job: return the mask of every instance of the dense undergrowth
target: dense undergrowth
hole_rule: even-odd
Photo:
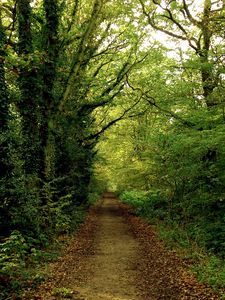
[[[221,213],[221,218],[216,217],[211,213],[210,206],[205,208],[203,213],[199,216],[190,212],[189,219],[184,219],[180,210],[181,202],[171,204],[166,198],[166,196],[159,192],[131,190],[120,193],[120,199],[125,203],[132,206],[136,214],[146,219],[151,224],[155,224],[159,232],[160,238],[165,241],[167,247],[177,249],[181,256],[189,263],[192,270],[197,276],[200,282],[206,283],[216,290],[224,290],[225,286],[225,264],[224,260],[225,250],[225,238],[222,232],[223,217]]]
[[[75,231],[84,218],[85,212],[84,208],[80,208],[72,215],[71,220],[72,226],[66,230],[54,235],[50,238],[43,234],[38,238],[35,239],[28,235],[24,235],[18,230],[13,231],[10,236],[3,241],[0,245],[0,300],[13,299],[20,299],[22,296],[24,291],[34,288],[47,277],[47,263],[53,260],[59,256],[70,234]]]
[[[61,213],[55,226],[55,230],[50,232],[43,232],[37,237],[32,236],[32,232],[27,232],[27,233],[16,230],[12,231],[9,237],[3,239],[0,244],[0,300],[19,299],[23,299],[23,293],[33,289],[44,280],[48,277],[48,263],[56,259],[60,255],[67,244],[71,236],[83,221],[89,206],[75,206],[71,212],[70,208],[69,213],[61,210]],[[96,193],[94,193],[89,196],[90,203],[93,203],[97,198]]]

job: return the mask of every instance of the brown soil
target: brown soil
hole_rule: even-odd
[[[129,208],[119,203],[112,194],[107,193],[100,204],[90,211],[85,223],[83,224],[78,233],[71,242],[64,256],[50,267],[52,275],[50,280],[42,285],[35,295],[27,296],[23,299],[38,299],[47,300],[64,299],[62,294],[59,293],[59,288],[65,288],[71,292],[71,298],[75,300],[157,300],[170,299],[175,300],[220,299],[209,288],[198,283],[193,275],[188,271],[183,261],[179,259],[175,253],[166,249],[158,238],[153,228],[129,212]]]
[[[94,255],[89,257],[87,260],[88,265],[92,271],[92,274],[87,281],[76,288],[85,299],[96,300],[139,300],[139,291],[135,284],[136,272],[135,262],[138,260],[138,243],[129,230],[128,226],[121,215],[118,207],[118,203],[112,198],[106,198],[98,212],[98,231],[96,232],[94,248]]]

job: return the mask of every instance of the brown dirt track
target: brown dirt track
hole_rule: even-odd
[[[124,205],[119,203],[112,193],[106,193],[100,204],[91,210],[85,222],[68,247],[64,256],[59,260],[50,266],[51,274],[51,279],[40,287],[35,296],[27,297],[23,299],[37,299],[48,300],[65,299],[55,293],[56,289],[61,288],[66,288],[71,291],[71,299],[78,300],[162,300],[166,299],[176,300],[221,299],[208,288],[208,287],[198,283],[194,276],[190,273],[182,260],[178,258],[175,252],[167,250],[157,236],[152,226],[146,224],[140,219],[130,213],[128,208]]]

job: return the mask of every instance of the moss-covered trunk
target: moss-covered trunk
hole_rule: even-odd
[[[18,105],[22,120],[22,127],[24,143],[23,150],[24,161],[24,166],[26,174],[38,174],[39,164],[40,139],[39,130],[39,105],[40,93],[38,81],[38,73],[36,69],[31,63],[33,50],[32,43],[31,20],[31,9],[29,0],[18,0],[17,4],[18,26],[18,52],[20,57],[23,62],[20,67],[19,82],[20,92],[21,96]]]
[[[10,117],[9,110],[9,96],[5,76],[5,60],[6,54],[5,49],[5,41],[6,43],[4,28],[1,22],[1,12],[0,15],[0,188],[0,195],[1,193],[0,200],[0,235],[5,235],[5,230],[7,229],[9,221],[9,215],[8,211],[9,205],[9,191],[7,187],[9,180],[11,176],[12,166],[10,161],[9,152],[10,141],[9,134],[9,121]]]
[[[1,23],[1,13],[0,15],[0,123],[1,137],[0,158],[0,179],[1,179],[8,175],[9,171],[8,150],[8,144],[9,140],[8,133],[9,111],[9,98],[5,77],[5,72],[4,65],[6,53],[4,49],[5,45],[5,35],[3,26]]]
[[[53,154],[49,153],[48,149],[52,149],[55,147],[54,142],[54,132],[50,130],[49,124],[53,122],[56,104],[54,100],[53,91],[54,84],[56,75],[56,68],[58,57],[58,44],[59,46],[58,37],[59,14],[58,1],[56,0],[44,0],[45,23],[43,29],[43,39],[44,43],[43,47],[45,54],[46,59],[42,69],[43,81],[43,97],[41,105],[41,115],[42,115],[40,128],[41,134],[41,151],[40,172],[42,180],[45,181],[50,179],[52,174],[54,174],[54,163]]]

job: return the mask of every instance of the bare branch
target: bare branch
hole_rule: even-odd
[[[186,36],[187,36],[187,32],[183,26],[175,19],[171,11],[167,8],[166,11],[168,12],[169,16],[170,17],[166,17],[173,22],[185,35]]]
[[[79,0],[75,0],[73,10],[71,16],[71,22],[70,22],[68,27],[67,29],[67,33],[69,33],[71,29],[74,22],[74,20],[76,16],[78,10]]]
[[[14,5],[15,6],[11,7],[8,8],[12,14],[12,24],[10,24],[11,30],[11,31],[8,37],[7,45],[12,45],[13,43],[11,41],[12,35],[15,29],[16,23],[16,18],[17,20],[16,16],[17,4],[17,0],[16,0]]]
[[[164,28],[161,27],[155,24],[153,20],[155,18],[151,18],[150,13],[147,12],[145,6],[143,2],[143,0],[139,0],[141,4],[142,8],[142,10],[144,14],[147,18],[148,19],[148,23],[155,29],[165,33],[166,34],[172,36],[170,37],[174,37],[182,40],[187,40],[186,36],[179,35],[169,31]],[[156,4],[158,4],[157,2]]]
[[[148,19],[148,23],[156,30],[160,31],[174,38],[176,38],[180,40],[186,41],[189,43],[190,47],[194,49],[196,51],[198,51],[198,42],[194,37],[190,37],[189,38],[188,33],[184,27],[177,21],[172,12],[168,8],[164,8],[156,1],[153,2],[162,8],[162,9],[168,13],[168,17],[167,15],[160,15],[163,17],[169,20],[174,24],[181,30],[184,35],[178,34],[157,25],[154,21],[154,11],[152,17],[147,11],[143,2],[143,0],[139,0],[141,4],[143,13],[147,18]]]
[[[95,109],[101,106],[103,106],[111,102],[114,98],[120,94],[124,87],[124,83],[120,84],[127,75],[128,77],[128,74],[133,67],[138,64],[144,61],[147,56],[146,54],[144,57],[139,60],[136,60],[133,64],[129,65],[129,57],[128,59],[124,64],[118,73],[118,74],[115,80],[113,80],[112,84],[107,87],[97,98],[102,99],[104,99],[96,102],[89,103],[83,104],[79,110],[78,115],[83,115],[89,113]],[[110,92],[111,92],[118,86],[120,87],[110,96],[109,97]],[[104,65],[103,63],[100,67]],[[108,96],[107,97],[107,98],[104,97]]]
[[[184,10],[190,22],[194,25],[199,27],[200,29],[201,25],[201,22],[200,22],[194,18],[191,14],[187,4],[186,1],[187,0],[183,0],[183,4]]]
[[[92,76],[94,78],[96,78],[103,67],[111,62],[111,60],[104,62],[100,64],[96,70],[94,72]]]

